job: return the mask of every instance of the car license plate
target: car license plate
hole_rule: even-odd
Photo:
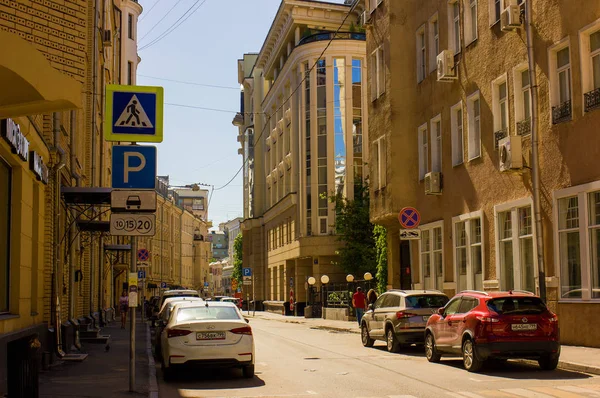
[[[224,340],[225,338],[225,332],[197,332],[196,336],[197,340]]]
[[[511,327],[513,331],[530,331],[537,330],[537,324],[512,324]]]
[[[422,318],[424,322],[427,322],[430,317],[429,315],[427,316],[423,316]]]

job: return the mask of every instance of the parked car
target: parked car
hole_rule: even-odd
[[[162,307],[166,299],[170,297],[199,297],[198,291],[189,289],[175,289],[173,290],[167,290],[161,293],[160,299],[158,302],[158,307],[159,308],[155,307],[155,312],[158,313]]]
[[[514,290],[506,292],[493,292],[463,291],[456,296],[428,320],[425,336],[425,351],[427,359],[431,362],[438,362],[443,355],[453,355],[462,356],[465,369],[471,372],[479,371],[487,359],[529,358],[537,360],[543,370],[553,370],[558,366],[560,351],[558,318],[546,306],[540,298],[532,293]]]
[[[430,316],[435,313],[449,301],[448,297],[442,292],[434,290],[391,290],[380,295],[372,307],[364,315],[361,322],[361,336],[362,344],[367,347],[372,347],[376,339],[386,341],[388,352],[398,352],[401,347],[413,344],[423,344],[425,327]]]
[[[178,303],[172,310],[168,323],[161,334],[162,362],[163,377],[169,381],[175,369],[182,366],[193,365],[212,367],[237,367],[242,369],[244,377],[253,378],[255,371],[255,350],[252,330],[238,308],[233,303],[205,301],[201,306],[194,302],[186,303]]]
[[[153,343],[155,348],[155,353],[158,359],[161,359],[161,349],[160,342],[161,344],[160,336],[168,321],[172,310],[175,305],[181,303],[187,303],[192,302],[201,304],[205,301],[198,297],[170,297],[165,300],[163,306],[159,312],[156,318],[155,324],[156,324]]]
[[[223,298],[219,301],[226,302],[231,302],[235,304],[239,309],[242,309],[242,302],[243,302],[242,298],[228,297],[224,297],[226,298]]]

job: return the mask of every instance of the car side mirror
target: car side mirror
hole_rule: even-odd
[[[247,318],[244,318],[247,324],[248,323],[251,321]]]
[[[444,309],[445,311],[444,307],[440,307],[442,308],[438,308],[437,313],[441,316],[443,317],[444,315]]]

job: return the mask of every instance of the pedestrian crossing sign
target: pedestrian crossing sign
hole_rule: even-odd
[[[106,104],[104,126],[104,136],[107,141],[136,142],[149,142],[158,143],[163,141],[163,100],[164,96],[162,87],[117,85],[106,85]]]

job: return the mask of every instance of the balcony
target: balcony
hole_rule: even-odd
[[[304,37],[299,41],[298,46],[319,41],[340,40],[355,40],[366,41],[366,33],[340,32],[337,33],[333,32],[323,32]]]
[[[516,123],[517,124],[517,135],[522,136],[527,135],[531,133],[531,119],[529,118]]]
[[[552,108],[552,123],[557,124],[562,122],[571,120],[571,100],[567,100],[559,105]]]
[[[585,112],[587,112],[595,109],[600,108],[600,88],[596,88],[596,89],[584,94],[585,104]]]
[[[499,147],[499,141],[508,136],[508,129],[507,128],[494,132],[494,149],[498,149]]]

